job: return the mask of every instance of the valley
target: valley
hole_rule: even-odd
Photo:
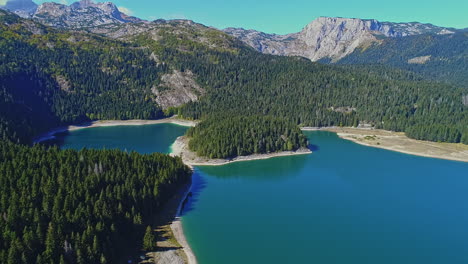
[[[416,22],[387,22],[383,20],[340,17],[312,16],[302,30],[283,35],[236,27],[216,27],[186,19],[141,18],[119,3],[82,0],[74,3],[9,0],[0,2],[0,263],[198,263],[287,263],[291,262],[346,263],[465,263],[466,207],[464,203],[468,154],[468,36],[467,30]]]

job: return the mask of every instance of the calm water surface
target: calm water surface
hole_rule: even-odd
[[[118,126],[90,128],[82,129],[61,134],[56,141],[62,148],[67,148],[80,149],[84,147],[88,148],[103,149],[119,149],[127,151],[136,151],[144,154],[156,152],[166,153],[170,153],[170,147],[177,137],[181,136],[186,132],[187,127],[171,124],[155,124],[151,125],[131,126]]]
[[[235,163],[219,167],[197,167],[194,176],[194,195],[183,216],[183,223],[186,235],[201,264],[236,263],[360,263],[468,263],[468,163],[455,162],[414,156],[362,146],[338,138],[335,134],[327,132],[306,132],[315,152],[311,155],[275,158],[267,160]],[[63,137],[63,147],[72,148],[90,147],[99,148],[118,148],[146,153],[155,151],[168,152],[173,140],[185,132],[186,128],[169,124],[132,127],[116,127],[96,128],[74,131]]]

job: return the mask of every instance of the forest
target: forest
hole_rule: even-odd
[[[143,33],[123,42],[96,35],[79,32],[58,31],[42,26],[43,34],[32,34],[30,28],[20,23],[12,26],[17,17],[4,15],[0,17],[0,56],[5,63],[0,64],[0,96],[2,110],[5,114],[0,119],[0,127],[4,127],[0,136],[17,141],[27,140],[28,136],[58,125],[101,119],[153,119],[165,116],[154,101],[155,96],[150,89],[160,83],[161,74],[176,70],[182,71],[189,70],[195,74],[197,81],[208,93],[199,101],[190,103],[170,112],[189,119],[203,119],[222,113],[233,116],[272,116],[290,121],[300,126],[356,126],[363,123],[394,131],[409,131],[408,136],[426,140],[441,138],[446,142],[463,142],[468,124],[467,103],[468,87],[426,80],[424,75],[402,69],[394,69],[379,65],[325,65],[297,57],[283,57],[261,54],[219,31],[205,28],[200,24],[188,25],[170,22],[171,28],[161,23],[160,38],[154,40],[149,33]],[[439,130],[435,125],[445,126],[452,136],[439,137]],[[164,63],[158,63],[151,59],[153,53]]]
[[[374,44],[364,49],[359,49],[337,62],[344,65],[357,64],[387,65],[420,74],[427,79],[440,82],[441,81],[458,86],[468,87],[468,33],[459,33],[442,35],[430,34],[419,35],[400,38],[388,38],[383,40],[378,44]],[[413,58],[426,57],[427,61],[416,62],[410,63]]]
[[[1,11],[0,13],[0,263],[115,263],[121,260],[126,245],[143,240],[141,247],[148,250],[155,239],[148,226],[152,216],[177,188],[190,177],[191,172],[179,159],[160,154],[143,155],[113,150],[63,150],[39,146],[29,147],[33,137],[53,127],[98,119],[155,119],[164,116],[150,89],[160,84],[160,76],[173,70],[191,70],[207,93],[201,99],[170,111],[184,118],[203,120],[198,126],[189,131],[190,147],[201,155],[215,158],[298,149],[308,144],[298,126],[355,126],[364,123],[388,130],[405,131],[409,137],[425,140],[468,143],[468,88],[455,82],[441,83],[427,80],[426,72],[404,68],[391,69],[381,65],[324,65],[296,57],[282,57],[260,54],[221,32],[211,30],[202,37],[210,43],[196,42],[200,33],[195,26],[181,34],[176,22],[172,31],[167,28],[161,39],[154,39],[144,33],[124,42],[92,34],[55,30]],[[154,53],[163,63],[150,59]],[[465,61],[460,60],[460,67],[466,67]],[[444,79],[459,78],[448,74]]]
[[[300,148],[306,148],[308,144],[307,140],[297,125],[291,122],[276,118],[261,116],[230,116],[222,115],[209,118],[187,132],[187,135],[190,139],[189,144],[189,148],[194,151],[200,156],[212,158],[232,158],[238,156],[244,156],[254,154],[268,153],[282,151],[294,151]]]
[[[142,155],[114,150],[60,150],[56,147],[30,146],[34,136],[56,126],[98,119],[154,119],[162,116],[162,110],[152,101],[150,87],[158,83],[159,74],[167,71],[166,66],[156,64],[150,57],[150,52],[127,44],[93,35],[57,31],[0,11],[0,102],[0,263],[119,263],[127,261],[129,249],[152,250],[155,246],[155,236],[150,226],[157,221],[154,217],[161,207],[191,177],[191,171],[180,159],[161,154]]]
[[[419,131],[417,139],[434,140],[439,132],[435,125],[445,126],[450,132],[461,136],[444,136],[441,141],[458,143],[467,138],[468,117],[466,97],[468,93],[468,87],[430,81],[416,73],[400,69],[393,69],[380,65],[325,65],[297,57],[284,57],[262,54],[238,44],[230,50],[222,51],[194,45],[190,39],[174,35],[170,42],[156,42],[148,38],[138,38],[138,44],[153,47],[161,58],[182,71],[189,69],[198,76],[198,82],[204,86],[208,94],[199,101],[186,104],[173,112],[185,118],[192,119],[202,119],[222,113],[234,116],[266,115],[291,121],[300,126],[322,127],[327,126],[356,126],[363,123],[391,131]],[[415,137],[416,133],[407,133],[411,137]]]
[[[59,150],[55,148],[47,149],[41,146],[28,147],[1,141],[0,146],[0,211],[0,263],[48,263],[122,263],[129,246],[142,245],[146,227],[152,223],[154,215],[182,184],[186,183],[191,175],[191,171],[180,159],[157,153],[148,155],[143,155],[115,150]]]
[[[151,58],[151,52],[147,49],[142,49],[130,44],[90,34],[59,31],[31,22],[27,23],[12,14],[0,16],[0,109],[3,114],[0,118],[0,127],[5,127],[0,137],[25,142],[31,134],[36,134],[61,125],[101,119],[157,119],[164,115],[156,103],[151,88],[159,84],[161,74],[168,72],[167,65],[159,65]],[[37,31],[42,34],[32,34]]]

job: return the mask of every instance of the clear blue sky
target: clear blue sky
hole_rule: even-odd
[[[430,23],[441,26],[464,28],[468,28],[468,0],[331,0],[288,0],[284,1],[274,0],[235,0],[231,1],[201,0],[112,0],[116,5],[131,10],[132,15],[146,19],[152,19],[163,18],[167,19],[180,18],[190,19],[203,24],[219,28],[232,27],[240,27],[259,30],[270,33],[291,33],[300,31],[303,27],[314,19],[320,16],[371,18],[383,21],[400,22],[410,22],[414,21]],[[55,0],[59,2],[73,2],[73,0]],[[33,0],[37,3],[46,2],[43,0]]]

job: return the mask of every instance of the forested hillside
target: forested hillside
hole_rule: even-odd
[[[224,52],[193,44],[189,38],[173,34],[170,42],[156,41],[149,38],[139,37],[136,42],[141,45],[151,47],[165,61],[183,71],[188,69],[197,75],[199,83],[205,87],[207,95],[198,102],[189,103],[175,112],[186,118],[203,119],[218,113],[226,113],[232,115],[268,115],[289,120],[298,125],[311,126],[355,126],[361,123],[370,123],[379,128],[396,131],[420,131],[418,139],[434,140],[434,134],[439,134],[438,126],[444,126],[447,132],[438,141],[459,142],[468,131],[467,99],[468,88],[427,81],[417,74],[402,70],[391,69],[383,66],[355,66],[325,65],[314,63],[300,57],[283,57],[261,54],[239,44]]]
[[[90,34],[57,31],[23,19],[11,14],[5,14],[0,17],[0,95],[2,115],[0,119],[0,127],[7,127],[1,137],[16,140],[27,140],[28,136],[58,125],[98,119],[154,119],[162,116],[162,112],[155,102],[151,88],[159,84],[159,76],[168,71],[167,66],[152,61],[150,50]]]
[[[212,117],[202,122],[198,126],[191,128],[186,134],[190,138],[189,147],[199,155],[211,158],[232,158],[238,156],[244,156],[252,154],[268,153],[282,151],[294,151],[298,149],[307,147],[307,140],[295,123],[286,121],[282,119],[260,116],[232,116],[223,115]]]
[[[163,114],[153,101],[151,87],[158,84],[160,74],[167,72],[167,67],[152,60],[149,51],[136,46],[88,34],[54,30],[0,11],[0,263],[115,263],[126,262],[135,249],[149,249],[156,245],[142,245],[145,229],[154,222],[154,215],[179,187],[190,179],[191,171],[180,159],[161,154],[142,155],[114,150],[67,150],[61,151],[56,148],[32,147],[24,146],[38,133],[59,125],[97,119],[157,118]]]
[[[466,98],[468,88],[426,81],[419,75],[402,70],[391,69],[383,66],[323,65],[297,57],[280,57],[261,54],[224,33],[195,23],[158,21],[151,25],[151,31],[127,37],[125,42],[83,33],[56,31],[31,22],[25,22],[12,15],[5,15],[0,18],[3,22],[0,54],[4,63],[0,64],[4,106],[11,105],[2,119],[2,126],[8,128],[6,138],[23,137],[23,131],[37,131],[57,124],[95,119],[126,119],[131,118],[152,119],[163,115],[155,101],[155,95],[150,89],[160,84],[160,75],[174,70],[182,72],[189,70],[206,93],[199,102],[192,102],[172,112],[187,118],[202,119],[221,112],[233,115],[268,115],[291,121],[298,125],[315,126],[354,126],[360,123],[370,123],[377,127],[396,131],[417,130],[418,138],[432,140],[439,130],[435,125],[446,126],[449,135],[442,137],[442,141],[459,142],[466,132],[468,123]],[[34,112],[28,106],[33,103],[37,105]],[[24,120],[22,125],[18,125],[17,119]],[[464,71],[466,66],[460,65],[460,71]],[[10,128],[23,126],[25,130]]]
[[[418,73],[431,80],[438,81],[442,81],[460,86],[468,87],[468,33],[454,33],[456,34],[441,35],[429,34],[405,37],[401,38],[390,38],[382,40],[380,43],[362,49],[358,49],[354,52],[338,62],[340,64],[376,64],[387,65]]]
[[[123,259],[121,254],[142,241],[144,230],[160,207],[177,189],[180,185],[188,180],[191,173],[189,168],[184,165],[180,158],[174,158],[161,154],[142,155],[135,153],[128,154],[118,150],[69,150],[63,151],[53,148],[47,150],[38,146],[32,148],[16,145],[2,141],[0,147],[0,263],[87,263],[118,263]]]

